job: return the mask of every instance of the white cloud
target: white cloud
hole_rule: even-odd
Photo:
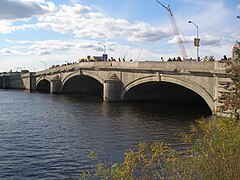
[[[48,58],[53,57],[60,54],[64,54],[64,57],[66,57],[70,54],[74,55],[74,59],[70,59],[73,61],[77,61],[81,57],[85,57],[88,55],[94,56],[95,55],[102,55],[103,51],[103,46],[99,45],[97,41],[89,40],[71,40],[67,41],[55,40],[35,41],[21,40],[20,41],[16,40],[10,40],[8,39],[5,41],[12,44],[11,48],[4,49],[0,50],[0,54],[8,54],[5,52],[9,51],[15,55],[23,55],[40,56],[49,55]],[[136,59],[140,49],[139,47],[133,47],[126,45],[122,45],[116,42],[107,41],[109,42],[104,43],[107,47],[107,53],[111,56],[115,58],[126,56],[128,60],[131,59]],[[143,51],[141,54],[141,59],[152,60],[158,58],[155,53],[153,53],[142,47]],[[62,61],[62,58],[60,58],[55,60],[56,65],[58,60]]]
[[[24,30],[27,28],[25,23],[27,23],[32,17],[36,16],[40,16],[51,12],[56,12],[57,8],[54,3],[50,2],[46,2],[45,0],[18,0],[20,1],[12,0],[1,0],[0,3],[0,33],[4,34],[8,34],[18,30]],[[21,22],[18,24],[24,24],[18,26],[14,25],[15,22]],[[33,26],[35,25],[30,25]]]
[[[203,36],[201,41],[201,45],[206,46],[216,46],[214,47],[218,46],[218,47],[223,45],[223,43],[224,45],[226,41],[224,37],[218,36],[214,35],[216,36],[213,35],[207,34]]]
[[[88,49],[88,51],[94,50],[95,51],[102,51],[102,48],[98,45],[96,41],[86,41],[80,40],[82,41],[74,40],[65,41],[59,40],[51,40],[39,41],[19,40],[12,40],[6,39],[5,41],[12,44],[11,49],[2,49],[0,52],[2,54],[7,52],[5,51],[10,51],[15,53],[16,54],[23,54],[48,55],[57,51],[59,52],[77,50],[75,51],[82,49]]]
[[[11,23],[2,25],[0,25],[5,30],[0,30],[1,33],[8,33],[19,30],[23,30],[22,31],[31,29],[40,30],[49,30],[60,33],[67,34],[71,34],[76,37],[87,37],[93,39],[98,38],[111,39],[115,39],[119,38],[126,39],[133,42],[147,42],[156,41],[160,40],[169,36],[169,32],[164,29],[158,27],[154,27],[148,24],[143,22],[139,22],[131,23],[124,19],[116,19],[106,16],[90,7],[79,4],[75,4],[71,6],[65,5],[60,5],[57,9],[54,4],[48,4],[48,8],[57,12],[50,13],[50,11],[46,14],[43,15],[38,18],[38,22],[34,24],[26,24],[15,26]]]
[[[3,20],[1,21],[0,22],[0,33],[5,34],[7,34],[13,32],[15,29],[16,28],[12,25],[13,23],[14,22]]]
[[[12,53],[11,50],[10,50],[7,48],[2,48],[4,49],[0,49],[0,54],[11,54]]]
[[[6,42],[14,44],[24,44],[31,43],[34,41],[24,40],[15,40],[5,39],[5,43]]]
[[[127,21],[128,20],[122,19],[116,19],[109,17],[107,17],[100,13],[93,10],[93,9],[79,5],[72,6],[63,6],[56,16],[46,16],[43,23],[48,26],[51,25],[52,30],[57,31],[62,33],[71,32],[76,37],[104,38],[110,39],[113,38],[125,38],[130,41],[156,41],[168,36],[167,32],[159,28],[153,27],[148,24],[141,22],[136,22],[132,24]],[[66,25],[56,28],[54,27],[61,23]],[[66,18],[62,18],[67,16],[67,14],[71,14]]]
[[[36,15],[42,15],[47,13],[48,11],[49,13],[49,6],[50,8],[51,9],[53,9],[53,4],[51,3],[46,4],[49,5],[47,6],[39,5],[39,4],[33,1],[27,0],[29,1],[19,0],[21,1],[7,0],[1,0],[0,3],[0,19],[9,20],[22,19],[29,18]],[[45,2],[43,1],[38,1],[41,2]]]
[[[223,37],[225,33],[226,34],[230,37],[228,38],[231,38],[233,41],[240,40],[240,36],[239,29],[235,26],[231,27],[224,28],[223,35],[222,35]]]
[[[46,55],[50,55],[51,53],[48,51],[40,51],[36,54],[40,56]]]
[[[236,8],[238,10],[240,10],[240,4],[238,4]]]
[[[233,42],[231,38],[227,38],[220,34],[201,34],[200,41],[200,49],[199,47],[201,54],[200,52],[201,57],[203,57],[209,55],[215,55],[216,58],[220,58],[224,55],[223,54],[230,56],[232,44]],[[194,35],[192,36],[181,36],[183,40],[184,46],[186,50],[189,57],[193,57],[195,56],[195,52],[194,39],[196,36]],[[170,44],[177,44],[176,36],[167,42]]]
[[[30,70],[33,70],[33,65],[36,70],[40,70],[44,68],[44,67],[41,61],[45,61],[48,67],[52,65],[62,64],[66,61],[74,62],[88,55],[94,56],[95,55],[102,55],[103,51],[103,47],[97,43],[99,41],[89,40],[75,40],[73,39],[68,41],[54,40],[37,41],[19,40],[12,40],[8,39],[5,41],[12,44],[11,48],[0,49],[0,53],[1,57],[4,57],[1,63],[6,64],[2,67],[0,67],[0,70],[10,69],[13,67],[19,67],[17,66],[25,67]],[[109,41],[106,42],[102,42],[107,46],[107,52],[109,55],[109,57],[113,57],[117,59],[126,56],[127,61],[131,59],[136,60],[139,53],[140,49],[143,49],[138,60],[157,60],[161,58],[155,53],[150,51],[143,47],[132,47],[128,45],[122,45],[117,42]],[[161,53],[161,56],[169,57],[169,54]]]
[[[4,49],[0,49],[0,55],[26,55],[29,53],[25,53],[19,50],[12,48],[2,48]]]

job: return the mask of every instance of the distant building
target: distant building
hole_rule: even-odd
[[[93,56],[94,61],[103,61],[103,59],[104,61],[103,56]]]
[[[235,60],[237,55],[236,52],[236,50],[240,50],[240,42],[236,41],[236,42],[233,47],[232,50],[232,59]]]
[[[80,57],[79,62],[90,62],[103,61],[103,56],[95,56],[91,57],[90,55],[85,58],[81,58]]]

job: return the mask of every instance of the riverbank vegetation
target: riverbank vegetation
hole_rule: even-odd
[[[173,149],[167,144],[161,141],[150,143],[143,142],[139,143],[136,150],[128,149],[125,153],[123,162],[110,165],[100,162],[97,163],[94,175],[96,177],[100,177],[103,179],[233,179],[239,179],[240,175],[240,121],[235,121],[234,119],[212,118],[211,119],[198,121],[198,125],[191,127],[190,133],[181,135],[185,143],[190,145],[191,148],[183,151],[177,151]],[[95,152],[89,152],[89,158],[97,160],[97,156]],[[90,173],[83,173],[81,178],[86,179],[90,178]]]

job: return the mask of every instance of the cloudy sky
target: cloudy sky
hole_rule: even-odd
[[[66,62],[73,62],[82,57],[100,55],[104,52],[103,46],[99,43],[106,45],[108,53],[110,57],[132,59],[137,60],[160,61],[161,56],[165,59],[180,55],[179,49],[174,37],[172,28],[167,11],[163,8],[154,0],[44,0],[0,0],[0,71],[18,70],[25,68],[31,71],[44,69],[44,62],[49,66],[56,64],[62,64]],[[201,39],[200,56],[213,55],[218,59],[224,55],[231,56],[231,49],[236,40],[240,40],[240,21],[237,17],[240,13],[240,0],[160,0],[163,4],[170,5],[179,29],[183,37],[185,48],[189,57],[196,58],[196,49],[193,45],[193,39],[196,35],[196,26],[188,23],[189,19],[199,26],[200,37]]]

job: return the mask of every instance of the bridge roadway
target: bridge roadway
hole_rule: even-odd
[[[224,89],[225,84],[231,80],[226,77],[224,64],[219,62],[197,62],[193,61],[177,62],[152,62],[134,61],[132,62],[83,62],[70,65],[62,66],[33,73],[29,73],[21,75],[22,82],[24,89],[42,91],[48,91],[51,93],[85,93],[94,94],[92,93],[103,94],[103,101],[112,101],[145,100],[196,100],[199,98],[205,102],[213,113],[217,113],[220,104],[218,100]]]

